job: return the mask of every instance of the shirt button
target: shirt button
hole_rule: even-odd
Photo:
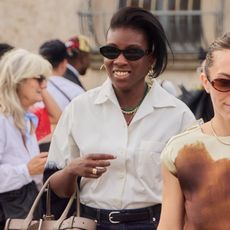
[[[122,172],[119,176],[120,179],[123,179],[124,178],[124,174]]]

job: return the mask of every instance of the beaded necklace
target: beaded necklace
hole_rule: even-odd
[[[121,107],[121,110],[123,114],[128,115],[135,114],[140,106],[142,102],[147,94],[151,87],[147,84],[146,85],[146,86],[144,94],[142,98],[138,104],[134,107]]]

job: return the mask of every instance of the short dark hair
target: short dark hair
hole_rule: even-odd
[[[7,43],[0,43],[0,58],[7,52],[13,49],[14,47]]]
[[[57,39],[53,39],[55,40],[50,40],[42,44],[39,49],[39,53],[46,59],[50,62],[53,67],[54,68],[58,67],[58,66],[63,60],[67,58],[67,50],[65,44],[61,41]]]
[[[172,51],[163,28],[161,24],[155,16],[150,12],[142,8],[134,7],[124,7],[115,13],[111,19],[109,29],[114,29],[122,27],[128,27],[139,30],[144,32],[147,38],[149,50],[153,51],[153,55],[155,59],[155,63],[153,67],[153,76],[158,77],[165,69],[167,65],[168,59],[167,46],[169,47],[172,53]]]

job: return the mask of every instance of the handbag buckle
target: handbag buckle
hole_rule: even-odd
[[[43,216],[43,220],[55,220],[55,219],[54,215],[50,214],[52,215],[48,215],[46,214],[44,215]]]
[[[118,211],[113,211],[109,213],[109,219],[110,223],[117,224],[121,222],[119,221],[114,221],[113,218],[115,218],[111,215],[121,213]]]

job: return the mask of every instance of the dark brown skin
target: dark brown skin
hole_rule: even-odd
[[[75,190],[76,184],[76,179],[78,176],[82,176],[88,178],[98,178],[104,174],[102,173],[105,173],[107,169],[110,165],[110,160],[112,160],[116,159],[116,156],[109,154],[90,153],[83,157],[75,158],[77,159],[72,160],[70,164],[64,168],[65,169],[60,170],[54,174],[53,175],[50,182],[51,187],[55,192],[55,193],[61,197],[70,197]],[[97,173],[93,175],[93,168],[97,168]]]
[[[77,175],[89,178],[97,178],[101,176],[106,170],[107,167],[110,166],[110,162],[108,160],[114,159],[114,156],[113,156],[109,154],[87,154],[87,155],[81,158],[76,159],[71,162],[67,168],[68,172],[73,175],[75,176]],[[92,173],[93,168],[97,168],[97,173],[96,175]]]

